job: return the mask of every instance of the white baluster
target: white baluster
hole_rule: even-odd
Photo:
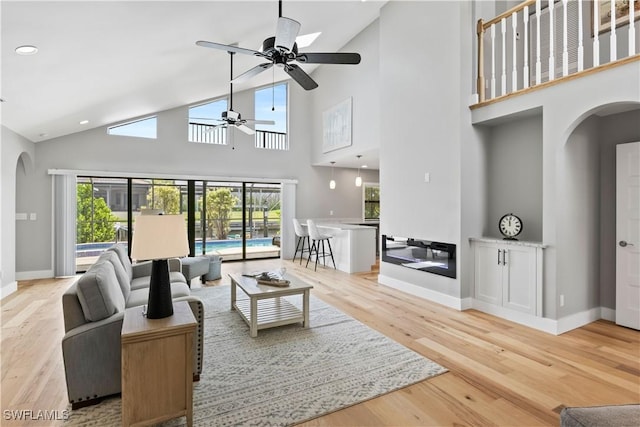
[[[502,45],[502,63],[501,72],[502,70],[501,79],[501,95],[506,95],[506,36],[506,19],[502,17],[501,23]]]
[[[512,61],[513,65],[512,70],[512,92],[518,91],[517,84],[517,70],[516,65],[517,53],[516,49],[517,45],[516,46],[517,34],[517,13],[513,11],[512,16]]]
[[[490,30],[491,42],[491,50],[492,48],[491,55],[491,98],[496,98],[496,90],[495,67],[495,24],[491,24]]]
[[[562,0],[563,4],[563,51],[562,55],[563,67],[563,76],[567,76],[569,74],[568,61],[568,44],[567,35],[568,31],[567,24],[568,20],[567,15],[567,10],[568,0]]]
[[[611,7],[610,11],[611,15],[610,24],[611,29],[610,36],[610,61],[614,62],[617,58],[617,45],[616,26],[615,1],[613,0],[609,3],[611,3]]]
[[[541,50],[540,43],[540,28],[541,6],[541,0],[536,0],[536,28],[537,26],[536,35],[537,36],[536,43],[536,84],[541,84],[541,67],[540,48]]]
[[[554,0],[549,0],[549,18],[550,22],[549,29],[549,67],[548,71],[549,77],[549,81],[554,80],[555,76],[555,63],[554,40],[554,28],[555,24],[554,13]]]
[[[629,0],[629,41],[628,56],[633,56],[635,53],[635,36],[634,13],[634,0]]]
[[[523,88],[529,87],[529,71],[528,54],[529,56],[528,47],[528,33],[529,13],[529,9],[526,5],[523,12],[524,36],[524,54],[523,77]]]
[[[583,71],[584,67],[584,60],[583,37],[583,31],[582,8],[582,0],[578,0],[578,48],[577,52],[578,56],[578,72]]]
[[[599,4],[594,0],[593,11],[593,27],[594,31],[593,52],[593,66],[596,67],[600,65],[599,52]]]

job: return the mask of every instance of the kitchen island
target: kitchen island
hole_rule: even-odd
[[[376,227],[372,226],[359,225],[346,223],[317,221],[316,224],[320,233],[332,236],[331,244],[337,269],[348,273],[365,272],[371,271],[371,267],[376,263]],[[327,265],[330,266],[330,257],[327,261]]]

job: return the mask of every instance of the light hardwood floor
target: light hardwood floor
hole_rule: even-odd
[[[559,425],[559,411],[566,406],[640,403],[640,332],[620,327],[608,321],[599,321],[559,336],[546,334],[473,310],[459,312],[377,284],[377,273],[351,275],[319,266],[317,273],[290,261],[266,260],[243,263],[223,263],[223,278],[206,284],[212,286],[229,284],[227,273],[273,269],[282,266],[315,286],[312,294],[404,345],[448,368],[448,373],[308,422],[303,426],[359,426],[496,425],[512,426]],[[6,421],[6,410],[59,411],[68,409],[60,343],[64,334],[61,307],[61,295],[74,278],[20,282],[18,291],[2,300],[1,373],[2,425],[58,425],[62,423],[36,421],[31,423]]]

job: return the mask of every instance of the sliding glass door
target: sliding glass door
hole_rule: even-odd
[[[77,178],[77,211],[76,272],[86,271],[97,259],[100,254],[116,241],[128,245],[131,237],[128,230],[134,230],[137,216],[144,213],[183,214],[189,234],[191,252],[195,255],[220,254],[224,261],[276,257],[280,256],[280,184],[179,180],[161,179],[81,177]]]

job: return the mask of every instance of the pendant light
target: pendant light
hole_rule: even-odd
[[[361,187],[362,185],[362,179],[360,175],[360,164],[359,160],[362,156],[361,155],[357,155],[358,163],[358,172],[355,182],[356,187]]]
[[[336,188],[336,183],[334,179],[334,167],[335,161],[331,161],[331,179],[329,184],[329,188],[332,190]]]

